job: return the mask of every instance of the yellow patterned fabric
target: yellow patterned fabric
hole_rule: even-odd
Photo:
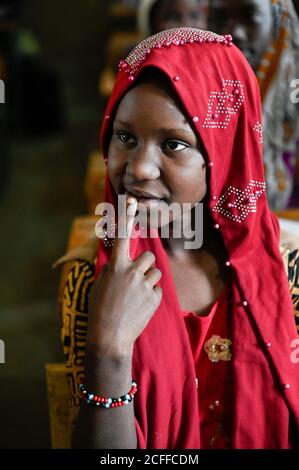
[[[77,260],[74,264],[69,273],[64,288],[62,310],[63,323],[62,328],[62,340],[66,365],[68,371],[67,378],[70,388],[70,424],[73,424],[80,402],[78,391],[78,386],[82,381],[84,373],[85,344],[87,327],[88,297],[90,289],[94,281],[94,272],[95,268],[94,264],[84,260]]]
[[[294,312],[296,325],[298,334],[299,334],[299,250],[295,250],[288,253],[288,278],[290,290],[292,296],[292,300],[294,308]]]
[[[78,390],[78,385],[82,380],[84,373],[85,341],[87,328],[88,296],[94,280],[95,267],[93,263],[83,260],[78,260],[74,264],[69,273],[65,285],[63,299],[63,316],[62,339],[66,364],[68,372],[67,377],[70,388],[70,414],[71,424],[73,424],[78,408],[80,402]],[[298,332],[299,335],[299,250],[290,250],[281,248],[281,250],[288,277],[290,290],[294,307],[294,314]]]

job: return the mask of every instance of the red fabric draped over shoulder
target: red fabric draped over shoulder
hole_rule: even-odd
[[[189,28],[180,28],[160,33],[144,41],[122,62],[115,86],[105,114],[101,136],[105,159],[109,158],[107,151],[109,131],[117,105],[145,67],[156,67],[167,76],[206,149],[209,165],[209,208],[216,225],[220,231],[230,259],[233,282],[232,292],[233,372],[233,429],[232,444],[234,448],[288,448],[290,416],[299,430],[299,366],[291,362],[291,342],[297,336],[288,284],[278,246],[279,228],[269,210],[266,197],[262,157],[262,120],[258,85],[253,72],[238,48],[231,44],[231,38]],[[145,250],[152,250],[156,256],[157,266],[162,272],[161,286],[163,290],[162,302],[149,324],[135,343],[133,359],[133,376],[140,386],[135,399],[135,414],[139,448],[201,448],[201,440],[198,422],[198,399],[195,384],[195,369],[189,340],[183,320],[166,253],[159,238],[132,238],[130,249],[132,259]],[[100,243],[96,274],[109,259],[111,249]],[[106,184],[105,201],[116,205],[116,195],[107,177]]]

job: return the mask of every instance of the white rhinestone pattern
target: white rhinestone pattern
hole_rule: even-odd
[[[222,36],[212,32],[188,27],[184,27],[180,28],[174,28],[160,32],[144,40],[135,47],[129,54],[125,60],[123,58],[119,63],[119,70],[125,70],[129,75],[129,79],[134,80],[135,73],[153,49],[160,49],[175,46],[179,46],[196,43],[210,43],[221,44],[230,47],[233,39],[231,35]]]
[[[231,186],[229,186],[225,193],[220,198],[213,208],[213,212],[217,212],[234,221],[240,223],[246,219],[251,213],[257,213],[257,200],[262,196],[266,189],[266,185],[265,182],[250,180],[249,184],[244,190]]]
[[[263,142],[263,127],[261,123],[259,122],[258,122],[253,126],[253,130],[256,132],[258,132],[259,136],[259,143],[262,144]]]
[[[206,118],[203,124],[203,128],[226,129],[230,122],[232,117],[238,113],[244,102],[244,87],[239,80],[223,80],[223,87],[221,91],[211,91],[208,103],[208,110]]]

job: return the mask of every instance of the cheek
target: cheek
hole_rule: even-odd
[[[120,154],[116,150],[113,145],[110,145],[109,147],[107,165],[107,174],[114,187],[117,182],[119,178],[122,174],[124,170],[125,164],[122,159]]]
[[[178,185],[176,181],[176,189],[174,194],[177,199],[181,202],[188,202],[193,203],[200,202],[204,197],[207,191],[206,172],[206,168],[201,163],[200,166],[187,169],[185,172],[181,172],[181,174],[177,180],[179,179],[180,183]]]

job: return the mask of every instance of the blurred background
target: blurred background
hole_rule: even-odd
[[[91,184],[86,188],[87,173],[97,155],[99,128],[103,111],[111,85],[109,75],[102,74],[108,62],[107,48],[112,37],[111,63],[116,62],[123,46],[123,39],[129,43],[135,30],[135,12],[133,2],[121,2],[94,0],[23,0],[0,0],[0,78],[5,82],[5,104],[0,104],[0,267],[0,337],[5,343],[5,364],[0,364],[0,448],[35,448],[50,447],[50,431],[45,364],[63,361],[57,300],[61,272],[51,268],[53,262],[65,252],[71,226],[75,216],[89,213]],[[101,164],[96,172],[101,172]]]
[[[104,110],[113,85],[117,64],[140,39],[159,30],[182,25],[199,27],[232,34],[237,45],[254,59],[252,63],[265,96],[279,94],[280,101],[287,104],[282,121],[276,124],[287,130],[288,137],[284,141],[287,161],[281,156],[281,166],[273,172],[274,192],[273,209],[283,209],[282,216],[299,220],[298,147],[298,105],[289,102],[288,94],[291,80],[297,78],[299,42],[298,19],[292,4],[292,15],[288,17],[283,8],[292,2],[280,0],[210,0],[114,0],[0,0],[0,77],[5,86],[5,103],[0,103],[0,336],[5,346],[5,362],[0,358],[0,448],[44,448],[69,446],[63,432],[67,422],[64,361],[60,339],[60,315],[61,293],[66,268],[52,268],[52,264],[69,249],[87,240],[94,230],[94,207],[102,198],[105,169],[99,150],[99,130]],[[272,62],[278,67],[285,51],[292,60],[287,66],[288,78],[273,72]],[[247,45],[253,38],[260,45],[259,34],[265,39],[265,49],[256,51]],[[275,99],[271,105],[265,98],[265,119],[277,108]],[[264,18],[269,18],[269,36],[265,37]],[[288,38],[288,43],[281,43],[281,37]],[[278,134],[272,128],[269,137]],[[266,137],[265,146],[272,148]],[[282,82],[287,86],[283,91],[280,86]],[[277,9],[277,4],[283,4],[281,11]],[[280,185],[277,192],[276,179]]]

